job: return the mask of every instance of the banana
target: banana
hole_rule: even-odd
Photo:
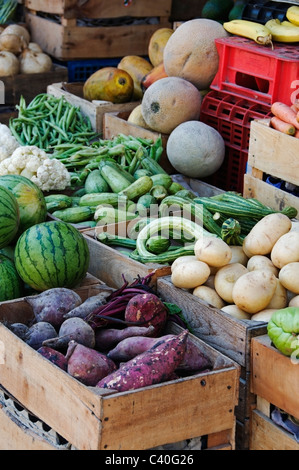
[[[288,21],[281,22],[277,19],[272,19],[267,22],[265,26],[269,29],[272,35],[274,41],[282,42],[287,43],[299,42],[299,27]]]
[[[228,32],[232,34],[244,37],[253,40],[257,43],[263,45],[272,45],[272,37],[271,33],[267,27],[261,24],[254,22],[240,19],[236,19],[223,24],[224,29]]]
[[[292,23],[297,26],[299,26],[299,6],[291,6],[287,11],[286,16],[288,20]]]

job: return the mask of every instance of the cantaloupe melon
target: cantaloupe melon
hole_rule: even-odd
[[[158,28],[153,34],[150,39],[148,47],[148,54],[150,61],[154,67],[160,64],[163,60],[164,49],[171,35],[173,34],[174,30],[170,28]]]
[[[202,100],[202,97],[198,89],[188,81],[178,77],[166,77],[154,82],[145,92],[142,101],[142,114],[145,121],[152,130],[163,133],[169,134],[180,124],[187,121],[199,119]]]
[[[199,121],[188,121],[178,126],[170,135],[167,142],[166,152],[169,160],[173,167],[181,174],[195,178],[204,178],[209,176],[216,172],[221,166],[225,157],[225,143],[222,137],[218,131],[210,126]]]
[[[164,49],[163,59],[165,70],[168,76],[176,76],[188,80],[196,86],[200,91],[209,88],[218,71],[219,61],[219,57],[215,42],[215,39],[229,36],[228,34],[220,23],[213,20],[201,18],[197,18],[182,23],[174,32],[169,39]]]

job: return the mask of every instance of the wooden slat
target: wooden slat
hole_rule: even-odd
[[[277,426],[268,418],[255,409],[252,414],[251,432],[250,439],[250,450],[262,451],[277,450],[299,450],[299,443],[297,443],[294,437],[283,429]]]
[[[299,375],[298,362],[280,353],[275,347],[271,346],[271,341],[267,334],[263,336],[252,340],[252,381],[251,379],[252,392],[256,395],[266,400],[270,403],[299,419],[299,401],[298,397],[299,383]]]

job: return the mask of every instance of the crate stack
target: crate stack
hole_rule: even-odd
[[[281,101],[289,105],[293,102],[298,92],[298,75],[299,53],[297,46],[289,44],[275,43],[274,48],[261,46],[248,39],[235,36],[217,39],[216,44],[219,55],[219,68],[216,76],[211,86],[211,90],[206,96],[203,101],[201,116],[202,121],[218,130],[225,140],[226,148],[226,159],[220,170],[205,181],[224,190],[231,190],[243,193],[244,183],[244,176],[248,168],[248,156],[251,122],[257,119],[264,119],[271,116],[271,104],[276,101]]]
[[[57,60],[67,63],[72,81],[84,81],[95,71],[102,67],[110,65],[115,66],[121,58],[127,55],[134,55],[145,56],[148,52],[148,44],[151,36],[158,28],[171,27],[170,19],[172,0],[162,0],[158,2],[148,2],[144,0],[134,0],[126,6],[124,0],[112,0],[108,2],[104,0],[91,0],[87,2],[79,2],[72,0],[56,0],[50,2],[46,0],[25,0],[26,14],[26,22],[30,30],[33,41],[37,41],[43,49],[47,53]]]

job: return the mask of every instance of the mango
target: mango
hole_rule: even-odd
[[[153,67],[148,60],[140,56],[133,55],[129,55],[123,57],[119,63],[117,68],[124,70],[129,73],[132,78],[134,83],[134,87],[133,100],[141,100],[143,96],[143,91],[141,85],[142,78],[151,71]]]
[[[83,95],[86,100],[91,101],[95,100],[108,101],[117,104],[130,102],[132,98],[134,90],[134,83],[132,77],[127,72],[116,67],[104,67],[92,74],[85,82],[83,88]]]

